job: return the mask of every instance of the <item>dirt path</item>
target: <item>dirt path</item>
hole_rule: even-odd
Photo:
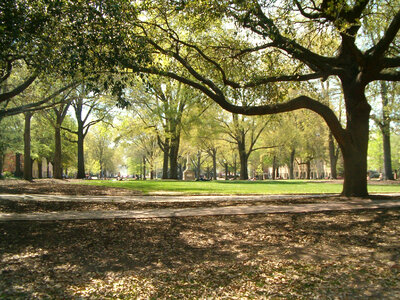
[[[294,213],[304,213],[373,209],[400,207],[400,200],[381,200],[359,199],[354,201],[322,203],[315,203],[284,205],[259,205],[251,206],[241,205],[235,206],[213,207],[175,208],[164,208],[133,210],[103,210],[81,211],[62,211],[50,212],[28,213],[0,213],[0,221],[25,221],[30,220],[43,221],[66,220],[75,220],[122,219],[140,219],[159,218],[182,217],[205,216],[234,215],[259,214]],[[0,195],[0,198],[23,198],[32,201],[51,201],[48,197],[41,195],[24,195],[18,196]],[[68,198],[62,197],[57,197],[68,201],[88,201],[81,197],[77,198],[68,196]],[[97,197],[96,200],[90,199],[90,201],[116,201],[114,198],[110,199],[107,197]],[[185,197],[182,199],[169,199],[169,201],[190,201],[192,197]],[[215,197],[215,201],[227,201],[227,196]],[[151,197],[152,201],[166,201],[164,197]],[[205,197],[194,197],[193,201],[201,201]],[[129,201],[130,197],[125,199],[122,196],[118,201]],[[137,201],[144,200],[142,198],[130,199],[130,201]],[[251,195],[243,198],[246,199],[252,199]],[[236,196],[231,196],[230,199],[235,200]],[[208,201],[214,197],[208,196]],[[52,196],[53,201],[58,201]],[[264,201],[268,196],[263,196]],[[259,196],[253,200],[259,200]],[[304,198],[311,196],[301,196]]]

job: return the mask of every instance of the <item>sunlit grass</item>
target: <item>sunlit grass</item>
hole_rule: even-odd
[[[145,194],[160,192],[174,193],[193,194],[287,194],[340,193],[342,190],[342,184],[337,182],[294,180],[275,181],[271,180],[261,181],[209,181],[199,182],[177,181],[148,180],[144,181],[126,181],[104,180],[79,181],[80,184],[97,185],[129,189],[139,191]],[[386,185],[369,185],[368,189],[370,193],[379,193],[400,192],[400,184],[388,184]]]

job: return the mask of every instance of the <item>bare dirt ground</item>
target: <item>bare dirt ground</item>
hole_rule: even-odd
[[[0,193],[20,194],[25,193],[37,194],[70,195],[117,195],[122,196],[137,195],[141,192],[131,190],[100,186],[93,186],[73,184],[69,183],[74,180],[41,179],[39,180],[34,180],[30,182],[25,180],[0,180]]]
[[[24,221],[0,222],[0,299],[199,299],[203,298],[224,299],[400,299],[400,209],[380,209],[371,211],[263,215],[196,217],[139,220],[55,221]],[[1,209],[18,212],[42,210],[47,211],[71,209],[100,209],[120,209],[120,205],[132,210],[131,203],[110,204],[88,203],[66,203],[34,204],[24,201],[13,208],[3,203]],[[83,192],[92,195],[117,192],[85,186]],[[58,191],[76,193],[75,186],[67,188],[57,186]],[[188,205],[180,203],[157,203],[152,205]],[[309,199],[309,201],[331,201],[331,197],[320,199]],[[22,185],[14,188],[22,192]],[[34,186],[27,184],[26,189]],[[140,203],[136,205],[151,205]]]
[[[348,201],[348,197],[330,196],[314,198],[301,198],[290,196],[285,196],[279,199],[266,197],[258,200],[246,200],[233,198],[226,201],[203,201],[185,202],[181,203],[168,201],[160,202],[147,202],[145,196],[141,202],[103,202],[96,201],[72,202],[60,201],[44,202],[4,199],[0,199],[0,212],[7,213],[19,213],[42,212],[64,211],[73,210],[79,211],[96,210],[127,210],[146,209],[171,208],[221,207],[226,206],[250,205],[252,206],[259,205],[282,205],[316,203],[326,203],[333,202]],[[35,181],[30,182],[22,180],[0,180],[0,194],[35,194],[58,195],[74,195],[97,196],[126,196],[128,200],[130,196],[136,196],[141,195],[140,192],[124,189],[100,186],[72,184],[73,180],[40,179]],[[398,199],[400,196],[370,196],[369,199],[380,200],[387,200]],[[180,196],[171,196],[171,199],[175,199]]]

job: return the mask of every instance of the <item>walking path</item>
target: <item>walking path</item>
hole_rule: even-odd
[[[56,201],[67,202],[111,202],[118,203],[141,202],[150,202],[154,203],[165,202],[185,202],[224,201],[234,200],[247,201],[273,200],[287,198],[289,197],[293,199],[314,198],[319,198],[332,196],[335,194],[309,194],[287,195],[283,194],[279,195],[193,195],[189,196],[185,195],[179,196],[174,195],[148,196],[93,196],[71,195],[55,195],[33,194],[0,194],[0,201],[4,199],[8,200],[25,201],[37,201],[52,202]]]
[[[137,219],[158,218],[181,217],[204,216],[229,215],[260,214],[293,213],[303,213],[354,210],[368,209],[391,208],[400,207],[400,195],[398,200],[379,200],[361,199],[345,202],[318,203],[306,204],[277,205],[234,206],[203,208],[155,209],[131,210],[113,210],[103,211],[99,210],[85,211],[63,211],[44,213],[0,213],[0,221],[33,221],[77,220],[118,219]],[[107,202],[122,201],[127,202],[131,201],[174,202],[199,201],[253,200],[285,198],[281,195],[265,196],[193,196],[173,197],[169,196],[139,197],[111,197],[107,196],[101,197],[58,196],[46,195],[6,195],[2,194],[0,199],[16,200],[45,201],[100,201]],[[298,195],[297,198],[323,197],[320,195]],[[290,198],[295,197],[290,194]]]

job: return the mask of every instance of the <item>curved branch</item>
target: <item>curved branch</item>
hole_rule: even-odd
[[[210,80],[205,78],[195,71],[192,66],[190,66],[188,62],[176,52],[171,52],[167,50],[164,49],[156,43],[150,39],[148,39],[148,42],[158,50],[164,54],[171,56],[177,60],[180,64],[188,70],[190,74],[194,76],[195,78],[209,87],[216,93],[218,94],[222,94],[222,91]],[[152,74],[156,74],[158,73],[154,73]]]
[[[314,13],[316,14],[307,13],[301,5],[298,0],[295,0],[295,3],[297,7],[301,14],[302,15],[307,18],[310,19],[317,19],[321,17],[321,13]]]
[[[253,12],[258,19],[256,22],[252,21],[248,18],[244,23],[244,26],[259,34],[272,40],[276,47],[286,52],[294,58],[304,63],[315,72],[322,72],[320,71],[328,72],[328,69],[332,69],[332,65],[337,65],[337,58],[328,57],[322,56],[302,46],[292,39],[287,38],[281,34],[273,21],[264,14],[260,5],[257,5]],[[258,30],[256,27],[260,27],[263,31]]]
[[[8,60],[6,63],[6,66],[5,75],[2,71],[2,77],[0,79],[0,83],[4,82],[6,80],[10,77],[12,69],[12,62]]]
[[[234,59],[239,57],[245,54],[254,52],[268,48],[274,46],[274,43],[266,43],[268,44],[264,44],[250,48],[243,49],[241,50],[236,54],[230,57]]]
[[[384,35],[378,43],[373,47],[367,51],[367,52],[372,54],[372,58],[371,58],[373,61],[383,56],[385,52],[389,49],[390,44],[392,43],[400,29],[400,9],[396,14],[389,26]]]
[[[251,115],[264,115],[275,114],[293,111],[301,109],[309,109],[320,115],[325,121],[339,144],[343,145],[346,134],[334,112],[327,106],[307,96],[299,96],[287,102],[271,105],[249,106],[239,106],[231,104],[223,98],[216,97],[212,99],[223,108],[228,111],[236,114]]]
[[[400,72],[395,71],[385,70],[376,75],[373,80],[377,80],[392,81],[400,81]]]
[[[41,100],[37,102],[31,103],[24,105],[19,106],[14,108],[6,109],[0,111],[0,115],[1,117],[14,115],[29,111],[33,111],[40,110],[47,108],[53,107],[65,101],[65,99],[56,102],[49,105],[43,106],[42,105],[48,102],[54,98],[68,89],[76,85],[76,83],[72,83],[56,91],[52,94],[50,96],[46,97]]]
[[[328,77],[328,74],[322,73],[311,73],[313,74],[297,75],[287,75],[272,77],[261,78],[257,79],[253,82],[250,82],[242,86],[243,88],[255,87],[263,84],[277,82],[297,82],[306,81],[310,80],[323,78],[324,79]]]
[[[37,77],[37,75],[34,75],[30,77],[24,82],[17,87],[12,90],[12,91],[0,94],[0,103],[8,100],[17,95],[21,93],[33,83],[33,82]]]
[[[400,67],[400,57],[394,57],[390,58],[383,58],[382,61],[382,67],[385,68],[393,68]]]
[[[210,98],[224,109],[232,113],[247,115],[261,115],[274,114],[293,111],[300,109],[308,109],[313,111],[320,115],[326,122],[339,144],[344,145],[346,134],[334,112],[327,106],[307,96],[300,96],[287,102],[273,105],[249,106],[237,106],[227,101],[223,93],[216,93],[199,83],[174,73],[173,72],[163,71],[153,68],[147,68],[136,66],[129,66],[125,66],[135,72],[140,72],[159,75],[177,80],[194,88],[202,92]]]

